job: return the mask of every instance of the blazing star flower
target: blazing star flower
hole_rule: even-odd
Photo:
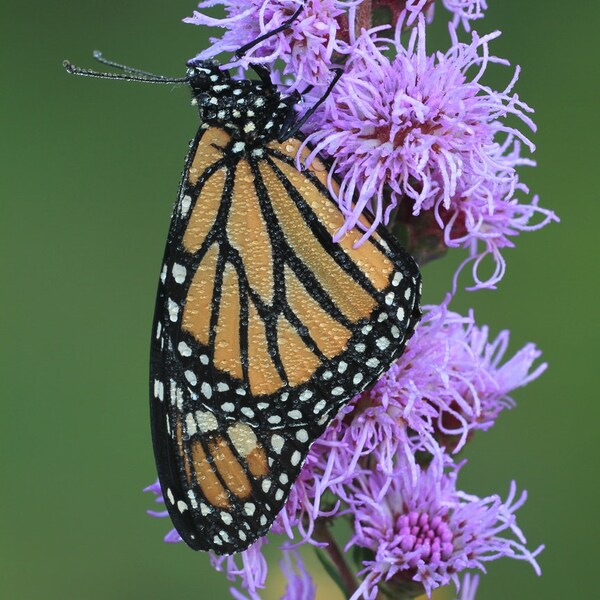
[[[470,31],[470,22],[483,17],[487,8],[487,2],[484,0],[443,0],[444,7],[454,14],[453,24],[456,25],[460,22],[462,24],[466,31]]]
[[[263,538],[258,540],[247,549],[241,553],[227,556],[218,556],[211,554],[211,563],[216,570],[225,573],[230,581],[235,581],[240,578],[242,588],[246,590],[251,600],[260,600],[258,593],[258,589],[264,589],[267,575],[267,563],[261,551],[262,546],[266,543],[266,539]],[[237,600],[247,600],[247,597],[234,588],[230,588],[233,597]]]
[[[408,488],[416,506],[428,495],[427,486],[454,486],[457,472],[447,451],[460,451],[473,431],[490,428],[500,411],[514,405],[509,393],[538,377],[547,368],[545,363],[533,366],[541,353],[530,343],[503,363],[510,336],[506,330],[491,340],[487,326],[477,327],[472,313],[465,317],[449,311],[445,303],[440,306],[425,306],[423,319],[403,355],[371,390],[362,393],[342,409],[321,438],[314,443],[283,510],[276,518],[272,531],[286,536],[295,544],[323,545],[317,534],[317,523],[349,515],[357,524],[353,541],[366,548],[371,547],[357,541],[366,539],[366,512],[370,502],[381,503],[389,487],[393,503],[400,496],[391,493],[397,488],[408,498]],[[253,598],[265,584],[267,572],[262,550],[266,541],[264,537],[238,556],[213,557],[213,566],[240,584],[247,596],[232,592],[236,598]],[[297,566],[290,592],[309,596],[315,585],[307,578],[297,555],[284,545],[284,561],[288,572],[294,562]],[[378,562],[369,562],[362,571],[365,578],[361,591],[367,599],[374,585],[388,579]],[[424,470],[414,458],[419,454],[431,455],[431,466]],[[158,483],[147,488],[162,502]],[[173,529],[166,536],[166,541],[181,541]],[[452,554],[452,570],[458,563],[457,554]],[[406,567],[402,567],[403,575],[416,575]],[[153,516],[164,517],[168,513],[152,511]],[[443,585],[441,576],[435,575],[436,585]],[[467,515],[462,504],[456,515]]]
[[[250,0],[243,2],[228,0],[205,0],[197,6],[202,9],[221,4],[225,7],[228,17],[221,19],[216,19],[197,11],[184,21],[190,24],[216,26],[226,29],[221,39],[211,38],[212,45],[195,57],[204,60],[225,52],[235,52],[242,46],[277,28],[290,19],[303,3],[304,7],[301,14],[287,29],[266,39],[252,48],[239,60],[232,61],[228,66],[241,66],[246,69],[250,63],[272,65],[277,60],[282,60],[284,64],[283,74],[292,74],[294,80],[288,90],[326,83],[329,79],[333,53],[345,49],[345,43],[337,38],[339,26],[337,19],[343,12],[344,3],[336,0],[307,0],[302,3],[297,0]]]
[[[320,108],[304,126],[309,163],[318,155],[331,159],[330,189],[347,218],[343,231],[361,223],[360,217],[366,209],[376,217],[372,227],[364,230],[365,239],[380,222],[403,226],[427,238],[432,231],[445,248],[466,248],[470,254],[455,276],[470,262],[475,288],[494,287],[505,273],[504,251],[521,232],[536,229],[555,219],[519,179],[517,168],[535,165],[522,151],[535,148],[520,128],[535,130],[528,107],[513,91],[519,68],[503,91],[495,91],[481,82],[489,64],[509,65],[488,51],[498,32],[481,37],[473,31],[469,44],[458,41],[456,27],[469,31],[473,20],[484,17],[486,0],[441,0],[451,15],[451,48],[428,56],[425,45],[425,24],[433,18],[435,0],[203,0],[187,23],[221,27],[224,34],[196,57],[203,60],[224,52],[234,52],[286,23],[302,3],[304,9],[287,28],[259,42],[224,68],[261,64],[270,67],[273,82],[287,90],[304,92],[305,107],[321,99],[335,65],[343,65],[344,73]],[[273,524],[272,532],[286,537],[279,566],[288,583],[282,600],[315,600],[316,588],[296,549],[301,545],[317,547],[331,556],[353,600],[374,600],[380,593],[400,598],[453,583],[462,600],[474,600],[479,578],[466,571],[483,570],[486,562],[505,556],[529,562],[539,575],[536,559],[542,547],[530,552],[514,516],[527,497],[512,484],[505,502],[497,494],[481,498],[457,490],[457,457],[476,430],[489,430],[502,410],[515,406],[510,393],[536,379],[546,368],[535,345],[529,344],[508,358],[509,331],[491,337],[487,327],[476,324],[472,311],[465,316],[449,311],[450,294],[440,306],[424,306],[424,317],[402,355],[374,386],[343,407],[322,436],[313,445],[285,505]],[[258,600],[266,582],[265,537],[235,556],[211,556],[212,565],[237,585],[229,591],[236,600]],[[371,28],[373,8],[387,8],[395,29],[394,40],[382,36],[385,27]],[[344,555],[328,526],[340,519],[350,527]],[[225,8],[226,18],[215,19],[201,11],[219,5]],[[146,488],[162,508],[164,503],[158,482]],[[495,266],[491,275],[481,276],[481,263],[490,256]],[[165,542],[181,542],[174,528],[165,535]],[[151,516],[168,517],[166,510],[153,510]]]
[[[464,577],[460,585],[460,596],[454,600],[475,600],[475,598],[479,582],[479,576],[467,573]]]
[[[401,420],[416,436],[411,439],[413,451],[428,451],[438,455],[442,450],[433,439],[441,440],[443,446],[457,452],[462,449],[470,434],[476,429],[485,430],[490,429],[501,410],[515,405],[509,395],[512,391],[529,383],[541,375],[547,367],[546,362],[532,368],[541,353],[533,344],[528,344],[509,360],[501,365],[509,340],[509,331],[504,331],[490,341],[488,327],[476,326],[472,311],[466,318],[447,309],[446,304],[425,307],[423,320],[403,355],[370,391],[363,393],[363,403],[369,406],[366,413],[372,413],[376,420],[388,415]]]
[[[405,26],[409,27],[413,25],[419,15],[423,14],[429,23],[433,18],[435,0],[373,0],[373,4],[374,8],[379,9],[385,8],[390,14],[390,22],[394,27],[401,18],[401,14],[405,11],[406,19]],[[466,31],[470,31],[470,21],[482,18],[487,7],[485,0],[443,0],[443,4],[446,9],[452,13],[454,26],[461,23]]]
[[[308,122],[306,143],[313,147],[306,161],[308,165],[318,155],[331,156],[333,171],[342,177],[340,187],[331,178],[330,187],[346,216],[346,223],[337,236],[356,225],[363,211],[368,208],[375,217],[372,227],[365,232],[365,239],[381,221],[387,223],[394,208],[401,202],[410,202],[413,215],[433,210],[440,228],[444,230],[448,247],[468,247],[477,265],[489,253],[499,262],[500,248],[510,245],[509,238],[526,229],[541,227],[555,216],[538,207],[536,202],[521,205],[513,194],[528,191],[519,181],[515,166],[534,163],[519,156],[522,145],[535,149],[529,138],[502,120],[511,114],[532,130],[536,127],[527,115],[532,110],[512,92],[519,70],[504,91],[496,92],[479,82],[490,63],[508,64],[503,60],[490,55],[488,43],[499,36],[498,32],[481,37],[473,32],[471,44],[460,43],[452,27],[452,48],[446,53],[427,56],[425,46],[425,20],[421,17],[417,26],[411,30],[408,43],[403,45],[400,37],[402,26],[398,24],[395,41],[375,37],[378,31],[364,32],[353,47],[345,72],[315,118]],[[476,280],[478,287],[493,286],[501,276],[500,268],[488,281]],[[543,223],[531,225],[528,220],[536,212],[544,216]],[[477,250],[481,241],[485,244],[483,251]],[[388,59],[390,51],[396,55]]]
[[[279,564],[287,582],[284,595],[280,600],[314,600],[316,592],[316,587],[310,575],[306,570],[299,553],[294,550],[284,550],[284,556]]]
[[[490,339],[488,327],[477,327],[472,313],[465,317],[450,311],[443,305],[424,307],[424,317],[405,352],[374,387],[358,396],[340,412],[326,432],[312,447],[304,467],[281,516],[278,532],[293,536],[293,527],[303,526],[303,538],[310,538],[315,519],[328,516],[337,511],[336,506],[322,506],[317,503],[327,490],[337,497],[346,498],[345,486],[361,473],[361,460],[367,457],[378,472],[393,476],[399,469],[397,458],[400,454],[413,465],[415,453],[425,452],[444,462],[444,451],[452,450],[455,454],[462,449],[473,431],[490,429],[501,410],[515,406],[510,393],[539,377],[547,367],[546,362],[533,366],[542,353],[532,344],[528,344],[503,363],[509,340],[509,331],[503,331],[494,339]]]
[[[456,478],[460,467],[450,467],[440,473],[436,462],[428,467],[415,469],[407,467],[392,478],[376,471],[354,481],[355,490],[351,507],[355,520],[355,532],[348,545],[368,549],[372,554],[372,558],[364,559],[363,581],[351,599],[365,598],[370,600],[376,597],[378,584],[385,583],[386,589],[412,582],[420,583],[428,595],[437,587],[453,583],[459,587],[458,574],[467,569],[478,569],[484,571],[483,563],[505,556],[529,562],[538,575],[540,570],[535,558],[543,550],[543,546],[530,553],[525,546],[525,540],[515,521],[515,513],[523,504],[526,498],[525,492],[517,497],[515,483],[511,484],[508,498],[504,502],[496,495],[480,498],[456,490]],[[511,537],[502,537],[503,532]]]

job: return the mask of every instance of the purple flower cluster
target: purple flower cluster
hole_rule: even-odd
[[[232,62],[229,66],[239,65],[245,68],[252,63],[272,65],[277,59],[283,62],[283,75],[293,75],[293,80],[288,90],[301,89],[309,85],[322,85],[327,83],[334,53],[347,52],[347,44],[337,36],[341,26],[337,19],[344,14],[344,2],[333,0],[306,0],[301,18],[297,19],[284,31],[268,38],[262,43],[252,48],[241,60]],[[197,55],[198,60],[210,58],[223,52],[234,53],[242,46],[279,27],[293,16],[301,4],[296,0],[250,0],[241,2],[230,0],[204,0],[197,7],[203,9],[219,4],[224,6],[228,17],[216,19],[198,11],[183,21],[197,25],[206,25],[226,28],[222,38],[213,38],[211,46]]]
[[[483,36],[472,31],[470,42],[460,42],[454,25],[460,21],[465,25],[482,16],[486,2],[469,0],[445,0],[444,5],[453,12],[455,24],[450,27],[450,48],[446,51],[427,54],[424,11],[431,16],[432,2],[424,0],[401,3],[405,10],[398,15],[394,38],[384,37],[386,26],[359,30],[365,23],[363,3],[328,0],[308,0],[301,15],[289,28],[252,48],[241,60],[233,63],[246,68],[251,62],[272,65],[278,60],[284,61],[283,71],[273,70],[277,81],[288,82],[287,90],[314,87],[304,100],[308,107],[322,96],[333,66],[344,64],[344,74],[315,116],[305,125],[306,141],[312,148],[307,164],[318,154],[332,159],[332,172],[342,181],[339,190],[331,183],[331,191],[346,215],[346,224],[339,234],[357,225],[364,210],[375,216],[371,227],[364,232],[366,238],[381,221],[388,224],[399,204],[415,217],[430,212],[446,248],[468,248],[475,288],[494,287],[504,276],[505,260],[502,251],[513,246],[515,237],[521,232],[535,230],[556,219],[554,213],[539,206],[537,196],[529,197],[529,189],[520,179],[517,168],[536,164],[522,150],[534,151],[535,146],[515,122],[534,132],[535,126],[529,115],[533,110],[513,91],[520,72],[517,67],[505,89],[497,92],[482,82],[489,64],[509,65],[507,61],[490,54],[489,44],[501,34],[497,32]],[[224,35],[198,56],[204,58],[231,51],[286,22],[299,6],[296,0],[254,0],[236,3],[222,0],[229,17],[217,21],[197,11],[187,22],[225,27]],[[486,278],[480,275],[480,263],[490,255],[496,267]],[[206,0],[200,7],[213,6],[215,0]]]
[[[503,277],[504,269],[503,248],[512,246],[511,238],[522,231],[541,227],[554,218],[551,212],[539,207],[535,196],[530,203],[519,199],[529,191],[520,181],[515,167],[534,164],[521,156],[522,148],[535,149],[528,137],[505,121],[510,115],[532,130],[536,128],[528,115],[532,110],[512,92],[519,70],[502,92],[495,91],[482,84],[481,80],[489,64],[507,62],[490,54],[489,43],[498,36],[498,32],[480,37],[473,31],[470,43],[460,43],[451,27],[452,47],[446,52],[427,55],[425,44],[425,20],[420,18],[403,45],[398,25],[395,40],[376,36],[380,30],[365,31],[354,45],[344,74],[307,130],[307,143],[313,148],[307,159],[308,164],[317,154],[332,157],[334,171],[342,179],[337,199],[346,215],[346,223],[339,235],[357,225],[363,212],[368,209],[375,217],[372,226],[364,233],[366,238],[380,222],[389,223],[393,211],[401,202],[409,205],[412,216],[429,210],[434,216],[448,248],[468,248],[475,265],[473,273],[477,287],[492,287]],[[497,267],[487,281],[479,279],[477,266],[487,254],[494,258]],[[531,223],[536,213],[541,216],[537,223]]]
[[[520,71],[516,68],[504,90],[498,91],[483,83],[489,64],[508,66],[508,62],[491,54],[489,46],[499,32],[479,36],[471,27],[487,10],[486,0],[442,0],[450,16],[450,47],[431,54],[426,49],[426,27],[433,17],[435,0],[305,0],[301,14],[285,29],[259,43],[226,66],[246,69],[252,64],[268,65],[283,91],[304,93],[305,108],[321,98],[335,68],[344,69],[339,81],[303,130],[309,151],[303,168],[318,155],[330,159],[332,178],[330,188],[347,220],[342,231],[361,225],[364,211],[374,216],[372,228],[363,227],[365,239],[380,222],[397,231],[409,231],[409,248],[419,257],[419,237],[437,237],[444,249],[465,248],[472,269],[473,289],[497,286],[505,271],[504,249],[512,246],[517,235],[556,220],[554,213],[541,207],[520,178],[518,167],[535,165],[523,151],[535,149],[524,129],[535,132],[531,108],[513,91]],[[450,296],[440,305],[426,306],[421,323],[402,356],[377,383],[342,409],[322,437],[314,443],[283,510],[271,530],[285,537],[280,565],[288,583],[283,600],[312,600],[317,588],[303,564],[297,547],[306,546],[328,554],[351,600],[373,599],[382,591],[392,597],[408,597],[453,583],[461,600],[474,600],[479,578],[468,570],[484,570],[484,563],[504,556],[527,561],[540,573],[536,558],[542,547],[529,552],[514,515],[527,498],[511,483],[507,499],[492,495],[482,498],[459,491],[456,480],[465,461],[458,458],[475,432],[488,430],[502,411],[513,406],[512,392],[536,379],[547,367],[532,343],[507,358],[508,330],[492,338],[487,327],[477,325],[472,312],[465,316],[449,310]],[[203,0],[187,23],[223,28],[222,35],[197,57],[204,59],[235,50],[286,23],[301,5],[300,0]],[[264,537],[240,555],[213,558],[213,566],[242,588],[230,590],[235,599],[258,599],[267,577]],[[329,525],[343,519],[351,531],[342,550]],[[389,24],[373,26],[372,9],[388,8]],[[488,256],[496,266],[489,276],[480,275],[480,264]],[[227,16],[217,20],[203,11],[222,4]],[[412,231],[409,227],[420,218],[430,229]],[[158,484],[146,488],[162,503]],[[181,541],[174,529],[164,540]],[[155,517],[167,516],[166,511],[152,512]]]
[[[407,26],[411,26],[419,15],[424,15],[429,23],[432,20],[435,6],[435,0],[373,0],[373,7],[377,9],[386,9],[391,16],[390,23],[395,26],[403,13],[406,17],[406,22]],[[487,7],[486,0],[443,0],[442,5],[453,14],[452,24],[455,25],[461,24],[466,31],[470,31],[471,26],[470,22],[474,20],[482,18]],[[351,18],[354,17],[355,11],[351,11]]]
[[[288,536],[289,540],[282,549],[292,591],[286,598],[313,598],[314,586],[291,544],[322,545],[318,528],[336,518],[347,519],[354,531],[346,547],[362,548],[370,555],[362,561],[359,575],[362,579],[352,598],[375,598],[379,584],[419,583],[427,593],[436,587],[452,582],[458,585],[458,574],[466,569],[481,568],[484,562],[504,556],[526,560],[539,572],[535,557],[541,548],[529,553],[513,514],[525,501],[525,493],[516,499],[516,489],[513,483],[506,502],[495,496],[480,498],[456,490],[456,481],[460,466],[454,463],[451,454],[459,452],[474,431],[488,429],[502,410],[514,406],[509,394],[539,376],[547,365],[533,365],[541,353],[530,343],[506,361],[505,354],[509,340],[507,331],[490,340],[487,328],[476,326],[473,316],[463,317],[443,305],[425,307],[425,317],[403,355],[372,389],[356,397],[350,405],[342,409],[324,435],[313,446],[286,505],[273,526],[273,532]],[[214,558],[214,566],[237,579],[253,600],[265,584],[267,569],[261,550],[267,540],[261,540],[239,556]],[[167,535],[167,541],[179,540],[174,530]],[[418,456],[429,456],[427,464],[419,464]],[[159,486],[150,487],[161,501]]]

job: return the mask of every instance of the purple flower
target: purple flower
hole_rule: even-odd
[[[443,0],[443,3],[446,9],[454,14],[453,24],[456,25],[460,22],[462,24],[466,31],[470,31],[470,21],[482,18],[484,15],[484,11],[488,9],[486,0]]]
[[[546,363],[532,367],[542,353],[532,344],[527,345],[502,365],[509,341],[509,331],[503,331],[494,339],[490,339],[488,326],[476,326],[472,312],[466,317],[450,311],[443,305],[424,307],[424,318],[403,355],[365,396],[364,402],[377,420],[388,414],[398,423],[398,417],[416,436],[411,439],[413,451],[431,451],[438,444],[456,452],[462,449],[472,431],[490,429],[501,410],[515,405],[509,395],[512,391],[529,383],[541,375],[547,367]],[[438,454],[442,449],[438,447],[432,452]]]
[[[464,577],[460,585],[460,596],[454,600],[475,600],[475,598],[479,582],[479,576],[467,573]]]
[[[280,600],[312,600],[315,598],[316,588],[310,575],[306,570],[299,553],[294,550],[284,550],[282,559],[279,564],[287,582],[284,595]]]
[[[462,449],[473,431],[490,427],[501,410],[513,406],[510,392],[538,377],[546,368],[545,364],[532,366],[541,354],[534,345],[528,344],[509,359],[504,359],[510,337],[507,331],[490,340],[488,328],[476,326],[472,313],[464,317],[442,306],[424,306],[424,317],[403,355],[371,390],[363,393],[342,409],[321,438],[314,443],[284,508],[274,523],[273,532],[286,535],[293,544],[323,545],[315,533],[318,520],[350,516],[355,524],[354,542],[368,548],[390,522],[393,507],[403,506],[399,499],[412,499],[407,513],[395,508],[394,525],[401,532],[419,506],[424,506],[424,518],[436,524],[422,523],[423,534],[457,538],[451,521],[436,521],[452,494],[456,505],[452,514],[469,521],[473,517],[477,526],[490,506],[504,515],[499,504],[462,495],[455,490],[456,470],[447,452]],[[462,559],[463,542],[459,540],[457,548],[443,545],[430,551],[436,562],[433,568],[425,559],[422,545],[388,574],[382,567],[387,557],[364,563],[362,592],[366,597],[377,583],[400,575],[433,587],[441,585],[448,572],[440,566],[447,557],[455,570]],[[236,598],[256,598],[266,579],[266,565],[262,553],[265,537],[238,556],[212,558],[214,566],[233,580],[240,581],[246,597],[232,591]],[[290,581],[289,599],[309,597],[314,588],[297,557],[285,546],[283,550],[288,571],[294,558],[297,572]],[[428,470],[419,465],[414,456],[423,453],[433,458]],[[366,518],[373,503],[387,508]],[[146,488],[162,502],[158,484]],[[386,547],[397,552],[397,531]],[[169,541],[181,541],[173,529],[165,538]],[[378,524],[371,530],[368,526],[369,519]],[[156,516],[166,516],[166,512],[152,512]],[[462,569],[474,566],[471,560]],[[406,551],[406,541],[403,537],[402,548]],[[494,541],[495,547],[504,543]],[[513,556],[507,549],[504,555]]]
[[[257,591],[264,588],[267,575],[267,563],[261,551],[267,540],[263,538],[238,555],[217,557],[211,555],[211,561],[216,570],[226,573],[229,580],[238,583],[244,592],[240,592],[237,588],[230,588],[230,592],[236,600],[261,600]],[[286,588],[281,600],[314,600],[316,589],[313,581],[305,567],[298,551],[282,545],[281,550],[283,557],[280,562],[281,571],[287,583]]]
[[[332,180],[329,187],[346,215],[346,223],[337,236],[356,225],[363,210],[368,209],[376,216],[372,227],[365,232],[366,238],[381,221],[387,223],[393,210],[401,201],[410,203],[411,212],[433,211],[449,247],[467,247],[477,267],[484,256],[490,255],[500,264],[500,249],[511,244],[509,238],[526,229],[541,227],[555,216],[537,205],[537,200],[523,205],[514,194],[529,192],[517,177],[516,166],[534,164],[520,155],[523,144],[531,150],[535,148],[526,136],[502,120],[510,114],[532,130],[536,127],[527,115],[532,110],[512,92],[519,70],[503,92],[495,92],[480,81],[489,63],[509,64],[489,54],[488,43],[499,36],[498,32],[481,37],[473,32],[471,44],[460,43],[451,27],[452,47],[448,52],[427,56],[425,48],[425,24],[422,16],[405,46],[400,41],[401,23],[397,27],[395,41],[376,37],[377,30],[363,33],[352,49],[345,72],[315,118],[308,122],[306,143],[313,146],[306,163],[319,154],[332,157],[333,171],[341,177],[339,189]],[[492,286],[501,276],[504,266],[487,281],[476,279],[477,287]],[[536,212],[544,216],[541,223],[532,226],[530,219]]]
[[[545,362],[534,366],[541,353],[532,343],[527,345],[506,361],[505,357],[510,335],[506,330],[491,340],[487,326],[477,327],[472,314],[466,317],[450,311],[444,305],[424,307],[424,318],[403,355],[372,389],[360,395],[341,411],[321,438],[314,443],[284,509],[277,518],[273,530],[295,540],[316,544],[314,533],[316,519],[338,517],[348,513],[347,505],[353,502],[352,492],[354,481],[374,471],[393,478],[408,465],[416,470],[415,453],[428,453],[442,465],[450,459],[444,452],[462,450],[473,431],[490,429],[501,410],[515,405],[509,394],[540,376],[546,368]]]
[[[226,556],[218,556],[211,554],[211,563],[216,570],[225,573],[230,581],[235,581],[240,580],[241,587],[247,592],[248,596],[241,594],[236,588],[230,588],[233,597],[237,600],[247,600],[248,597],[252,600],[260,600],[258,593],[258,589],[264,589],[267,575],[267,563],[261,551],[262,546],[267,542],[266,538],[261,538],[244,551],[238,554]]]
[[[433,18],[435,0],[374,0],[373,3],[374,8],[379,8],[385,7],[391,15],[390,22],[394,27],[400,18],[403,11],[405,12],[406,27],[409,27],[413,25],[419,15],[423,14],[429,23]],[[482,18],[487,7],[486,0],[443,0],[443,4],[446,9],[452,13],[454,26],[461,23],[466,31],[470,31],[470,21]]]
[[[231,62],[229,66],[238,65],[247,68],[250,63],[274,64],[278,59],[284,62],[283,74],[293,74],[293,81],[288,90],[303,88],[310,84],[323,84],[329,80],[333,52],[342,50],[346,44],[336,36],[340,27],[336,18],[343,14],[343,2],[332,0],[306,0],[301,14],[288,28],[276,35],[269,37],[249,50],[241,60]],[[195,10],[193,16],[183,20],[188,23],[223,27],[225,31],[221,39],[211,38],[212,45],[197,55],[197,59],[207,59],[224,52],[235,52],[242,46],[275,29],[290,19],[302,4],[297,0],[249,0],[242,2],[231,0],[205,0],[197,6],[202,9],[221,4],[225,7],[227,18],[215,19]]]
[[[287,505],[288,520],[293,523],[309,523],[323,514],[314,508],[314,502],[328,490],[344,498],[343,488],[360,470],[360,460],[365,457],[376,458],[377,471],[390,475],[397,471],[396,459],[400,453],[410,459],[417,452],[427,452],[442,459],[443,449],[457,451],[462,449],[473,431],[490,429],[501,410],[514,406],[510,393],[539,377],[547,367],[546,362],[533,366],[542,353],[532,344],[528,344],[509,359],[504,360],[509,340],[509,331],[503,331],[494,339],[490,339],[488,327],[477,327],[472,313],[464,317],[442,306],[424,306],[424,316],[404,354],[372,388],[355,398],[351,404],[342,410],[322,437],[313,445],[304,468]]]
[[[394,478],[375,472],[354,481],[355,491],[351,508],[355,518],[355,532],[348,546],[354,545],[370,550],[373,556],[363,561],[362,583],[351,599],[375,599],[378,584],[383,582],[390,587],[408,582],[419,582],[429,596],[434,588],[452,583],[459,587],[458,574],[467,569],[485,570],[484,563],[505,556],[529,562],[538,575],[540,570],[535,558],[544,547],[540,547],[533,552],[526,550],[524,536],[516,525],[515,512],[525,503],[526,493],[516,496],[516,486],[512,482],[506,502],[495,495],[482,498],[457,491],[456,482],[459,467],[449,466],[441,473],[438,466],[434,461],[428,468],[404,468]]]

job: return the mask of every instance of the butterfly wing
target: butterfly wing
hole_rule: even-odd
[[[240,158],[232,153],[229,135],[217,127],[201,132],[192,147],[170,229],[157,301],[151,356],[151,407],[154,447],[163,494],[176,529],[191,548],[227,553],[238,552],[266,533],[286,499],[312,443],[320,435],[342,405],[374,382],[400,354],[419,317],[419,272],[412,259],[382,227],[359,248],[353,247],[362,234],[352,229],[336,244],[331,238],[345,220],[326,188],[327,168],[316,159],[309,171],[297,172],[294,162],[301,140],[273,142],[258,153]]]

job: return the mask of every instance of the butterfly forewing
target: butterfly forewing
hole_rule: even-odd
[[[362,233],[351,229],[337,244],[331,240],[345,220],[327,190],[327,168],[317,159],[309,170],[299,172],[294,164],[300,141],[273,142],[254,154],[233,154],[230,134],[215,126],[201,132],[192,145],[172,221],[158,293],[152,344],[151,371],[153,440],[163,494],[175,527],[190,547],[225,553],[238,552],[266,533],[286,499],[310,447],[343,404],[372,383],[399,356],[418,319],[419,274],[415,264],[384,229],[379,229],[366,243],[354,248]]]

